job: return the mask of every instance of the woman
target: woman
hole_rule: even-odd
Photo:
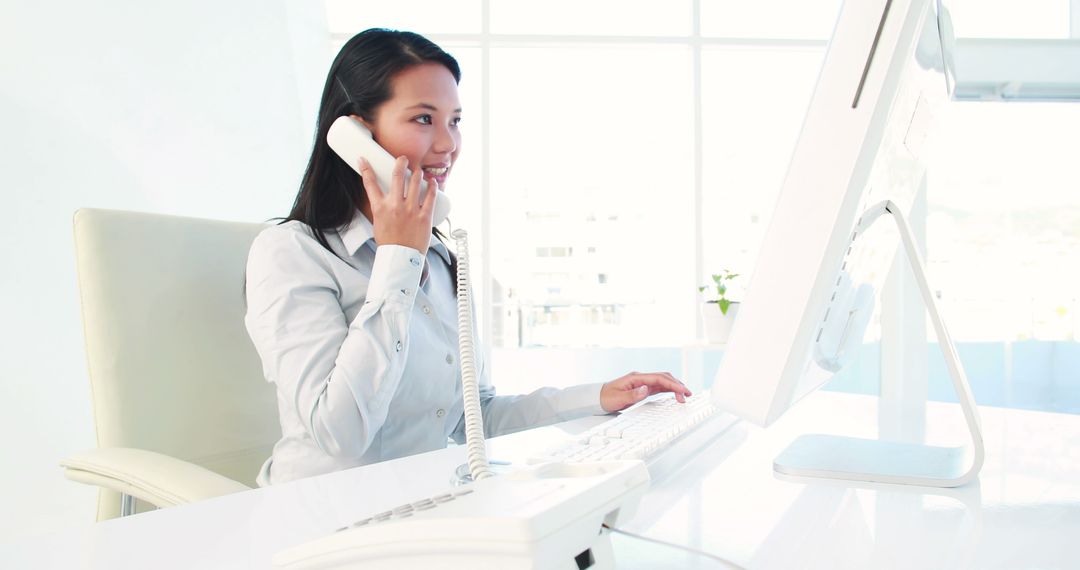
[[[456,60],[422,36],[406,32],[373,29],[358,34],[345,44],[332,65],[324,87],[314,148],[293,209],[285,221],[262,232],[251,246],[247,269],[247,328],[261,359],[267,380],[276,384],[282,436],[257,479],[261,486],[446,447],[448,437],[463,441],[464,427],[457,340],[454,259],[431,226],[434,192],[422,203],[417,199],[420,176],[443,189],[460,151],[459,67]],[[691,392],[669,374],[630,374],[604,384],[583,385],[561,390],[546,388],[524,396],[497,396],[481,360],[478,367],[485,432],[496,435],[587,415],[618,411],[653,393],[672,391],[680,401]],[[329,149],[325,138],[332,121],[346,114],[364,122],[379,144],[398,159],[391,189],[380,189],[370,166],[360,161],[361,177]],[[402,183],[405,167],[414,173],[409,189]]]

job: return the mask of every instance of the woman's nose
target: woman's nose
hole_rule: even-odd
[[[451,154],[456,150],[457,144],[452,129],[448,126],[438,127],[432,150],[437,153],[444,154]]]

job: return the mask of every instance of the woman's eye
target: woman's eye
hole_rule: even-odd
[[[422,115],[415,118],[414,120],[422,124],[428,125],[432,124],[432,119],[431,115]]]
[[[451,125],[454,126],[458,126],[461,120],[461,117],[456,117],[451,120]]]

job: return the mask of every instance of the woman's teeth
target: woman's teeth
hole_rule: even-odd
[[[440,176],[444,174],[448,171],[448,167],[436,168],[427,168],[423,168],[424,172],[431,174],[435,176]]]

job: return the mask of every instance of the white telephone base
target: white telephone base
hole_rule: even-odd
[[[408,568],[531,569],[614,569],[614,560],[608,532],[601,524],[615,525],[630,518],[649,484],[648,470],[641,461],[614,461],[610,462],[574,464],[551,463],[506,475],[488,478],[457,488],[449,493],[417,501],[359,521],[330,535],[276,554],[272,566],[281,570],[308,570],[338,568],[392,569]]]

